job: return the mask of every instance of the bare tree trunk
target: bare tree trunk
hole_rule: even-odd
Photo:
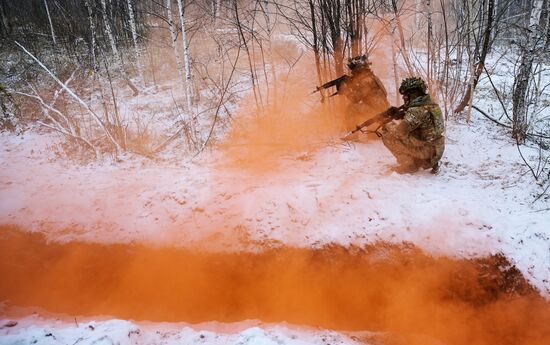
[[[23,46],[16,41],[15,43],[28,55],[55,80],[58,85],[60,86],[72,97],[92,115],[92,116],[100,127],[105,133],[108,138],[112,143],[117,153],[121,151],[120,145],[112,135],[98,115],[93,111],[91,107],[62,82],[39,60]]]
[[[405,38],[403,29],[397,4],[397,0],[391,0],[391,3],[394,14],[394,17],[399,35],[400,41],[400,45],[399,50],[402,56],[410,76],[414,75],[414,70],[410,61],[408,53],[406,49]]]
[[[193,98],[191,85],[192,81],[191,82],[190,62],[188,45],[186,32],[185,19],[185,10],[183,0],[177,0],[178,7],[180,20],[181,29],[182,37],[182,45],[184,62],[185,78],[186,96],[187,108],[188,112],[192,112],[192,98]]]
[[[97,57],[96,36],[96,30],[95,23],[93,19],[93,15],[92,8],[90,4],[90,0],[85,0],[85,5],[87,9],[90,28],[91,34],[91,51],[94,69],[96,73],[99,69],[99,67],[97,61]]]
[[[395,43],[393,40],[393,32],[391,37],[392,39],[391,49],[392,57],[393,71],[395,90],[395,104],[399,104],[400,100],[399,93],[398,91],[400,86],[399,75],[399,69],[397,61],[397,53],[395,45]]]
[[[122,59],[117,48],[116,44],[110,23],[107,14],[107,9],[106,0],[101,0],[102,9],[103,13],[103,20],[105,28],[111,48],[113,54],[116,62],[116,69],[119,71],[129,87],[133,90],[134,95],[138,95],[140,93],[136,87],[126,75],[123,64]]]
[[[531,9],[529,27],[529,34],[526,41],[525,46],[522,50],[522,54],[521,61],[514,85],[513,94],[513,113],[512,134],[518,143],[523,143],[527,132],[527,126],[528,122],[527,113],[528,108],[527,99],[527,93],[532,72],[532,68],[537,49],[540,48],[542,42],[540,30],[541,26],[542,12],[543,7],[548,6],[548,0],[535,0]]]
[[[183,65],[180,58],[179,51],[177,47],[177,34],[173,20],[172,13],[172,8],[171,6],[172,0],[165,0],[166,14],[167,19],[170,33],[171,37],[171,44],[174,51],[175,61],[176,59],[176,64],[179,76],[182,82],[182,86],[185,86],[186,82],[185,81],[183,69]]]
[[[219,17],[220,8],[221,4],[221,0],[213,0],[213,8],[214,6],[213,12],[216,25]]]
[[[431,47],[433,37],[432,26],[432,14],[433,10],[431,1],[427,0],[428,16],[427,21],[428,19],[427,48],[427,78],[428,88],[431,92],[432,88],[432,77],[433,79],[432,70],[432,61],[434,57],[432,55],[432,45]]]
[[[443,86],[441,89],[444,94],[443,100],[444,104],[445,118],[446,120],[448,117],[448,109],[449,95],[448,91],[449,83],[449,74],[450,54],[449,37],[447,19],[447,14],[445,6],[445,0],[440,0],[445,36],[445,53],[443,77]]]
[[[129,21],[135,52],[135,58],[136,66],[138,73],[140,79],[144,82],[143,74],[141,66],[141,56],[139,47],[138,43],[137,32],[133,9],[132,4],[132,0],[127,0],[128,10]]]
[[[275,65],[273,56],[272,43],[271,44],[272,37],[271,22],[268,10],[269,0],[263,0],[262,4],[261,2],[262,9],[266,23],[266,28],[268,39],[268,48],[270,67],[271,79],[272,77],[273,93],[274,103],[278,102],[277,101],[277,78],[275,70]]]
[[[9,22],[5,12],[4,5],[5,7],[4,0],[0,0],[0,35],[7,37],[10,33],[11,31]]]
[[[493,30],[494,14],[494,8],[495,0],[488,0],[487,16],[487,20],[485,24],[484,35],[481,51],[477,64],[472,63],[472,73],[469,86],[461,101],[454,111],[456,113],[463,111],[466,106],[471,103],[471,99],[473,98],[473,94],[477,85],[479,78],[483,72],[484,68],[485,62],[486,57],[490,48],[491,38],[491,31]],[[475,59],[475,53],[474,56]]]
[[[239,12],[238,8],[237,1],[233,1],[233,6],[235,18],[240,40],[246,51],[248,60],[251,77],[251,81],[256,107],[257,112],[259,113],[262,107],[259,100],[257,87],[256,82],[257,78],[255,73],[254,66],[253,62],[251,58],[251,54],[248,46],[246,38],[242,29],[242,24],[239,17]]]
[[[53,26],[52,21],[50,14],[49,8],[48,7],[47,0],[44,0],[44,3],[48,19],[51,31],[52,40],[54,45],[57,45]]]
[[[323,85],[323,78],[321,70],[321,65],[319,49],[318,36],[316,21],[315,14],[315,10],[313,0],[308,0],[309,4],[311,17],[312,30],[313,38],[313,48],[314,54],[318,85]],[[324,90],[320,90],[322,98],[324,96]]]

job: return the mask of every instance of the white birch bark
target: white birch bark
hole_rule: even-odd
[[[427,78],[428,90],[431,91],[431,82],[433,77],[432,74],[433,74],[432,65],[434,57],[432,55],[432,48],[431,46],[433,33],[432,30],[432,18],[433,10],[431,1],[427,0],[426,4],[428,13],[427,18],[428,23],[427,54]]]
[[[185,79],[186,96],[187,106],[187,110],[190,112],[192,108],[192,96],[191,79],[190,64],[189,53],[186,35],[186,30],[185,21],[184,14],[185,16],[184,5],[183,0],[177,0],[178,7],[181,27],[182,39],[182,45],[184,61]]]
[[[121,151],[121,147],[116,140],[105,126],[105,125],[98,115],[93,111],[89,105],[85,102],[77,95],[66,85],[58,79],[56,75],[51,72],[48,68],[22,45],[15,40],[16,45],[17,45],[38,64],[43,69],[55,80],[58,85],[62,88],[82,106],[89,112],[96,121],[99,126],[105,133],[108,138],[113,144],[118,153]]]
[[[51,18],[47,2],[47,0],[44,0],[44,3],[48,19],[51,31],[52,40],[55,46],[56,44],[57,46],[55,34]]]
[[[392,59],[393,69],[394,82],[395,90],[395,104],[399,104],[400,102],[399,91],[400,84],[399,77],[399,69],[397,61],[397,58],[396,43],[394,38],[395,32],[392,32],[391,35],[391,41],[392,39],[391,46]]]
[[[423,12],[422,5],[422,0],[415,0],[414,9],[415,13],[414,14],[414,19],[415,25],[414,23],[415,31],[419,31],[421,29],[422,21],[422,16]]]
[[[93,14],[92,9],[90,4],[90,0],[85,0],[85,5],[87,9],[90,28],[91,34],[91,50],[93,62],[94,70],[94,71],[98,72],[99,68],[97,61],[96,52],[96,32],[95,23],[93,19]]]
[[[177,47],[177,35],[172,15],[172,9],[171,4],[172,0],[165,0],[166,15],[168,22],[169,29],[171,37],[171,44],[173,49],[177,67],[178,73],[183,85],[185,85],[185,81],[184,77],[183,66],[180,58],[179,51]]]
[[[275,66],[273,56],[272,46],[271,39],[272,34],[271,27],[270,17],[268,11],[268,4],[269,4],[268,0],[263,0],[262,10],[265,18],[266,24],[266,29],[268,36],[268,48],[270,68],[271,76],[272,80],[273,90],[274,102],[277,103],[277,79],[275,70]]]
[[[136,25],[132,3],[132,0],[127,0],[129,18],[129,22],[131,30],[132,36],[135,52],[135,58],[136,66],[140,79],[144,82],[143,72],[141,66],[141,56],[138,44],[137,32]]]
[[[468,108],[466,117],[466,121],[470,122],[471,118],[473,99],[475,90],[473,86],[474,85],[475,65],[475,61],[474,57],[475,55],[472,51],[470,38],[471,32],[472,22],[471,17],[473,9],[472,10],[472,5],[471,1],[467,1],[467,33],[468,31],[467,40],[467,51],[469,56],[470,68],[470,78],[468,84],[468,89],[472,90],[470,94],[470,98],[468,102]]]
[[[101,0],[102,9],[103,15],[103,20],[105,28],[111,48],[113,54],[115,59],[115,69],[122,74],[122,76],[135,95],[139,94],[139,90],[136,87],[131,81],[126,74],[123,64],[122,59],[117,48],[113,33],[108,19],[107,13],[107,9],[106,0]]]
[[[103,11],[102,16],[105,28],[105,30],[107,34],[109,42],[112,52],[115,57],[117,64],[121,62],[112,31],[108,18],[107,13],[107,9],[106,0],[101,0],[102,10]],[[123,66],[119,65],[118,67],[119,69]]]
[[[523,49],[520,65],[514,82],[513,99],[513,135],[519,143],[524,141],[528,123],[528,116],[527,112],[528,106],[526,96],[529,87],[529,83],[532,73],[533,65],[536,54],[540,49],[544,41],[538,36],[542,34],[540,31],[541,27],[540,23],[543,5],[548,6],[548,0],[535,0],[531,9],[529,24],[529,33]]]
[[[213,0],[214,12],[214,17],[215,21],[214,23],[217,28],[218,23],[218,19],[220,14],[221,0]]]

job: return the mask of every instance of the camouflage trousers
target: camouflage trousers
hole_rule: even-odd
[[[445,148],[444,141],[444,136],[430,142],[420,140],[411,136],[403,135],[394,131],[395,126],[391,123],[383,127],[380,133],[384,144],[395,157],[399,165],[406,167],[417,168],[424,168],[426,169],[434,167],[438,163],[442,156]]]

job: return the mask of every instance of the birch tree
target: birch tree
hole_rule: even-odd
[[[487,8],[485,8],[485,1],[482,2],[479,15],[481,24],[479,26],[483,33],[483,40],[480,48],[477,43],[474,51],[470,51],[471,59],[471,71],[469,85],[460,103],[455,109],[455,113],[458,113],[464,110],[467,105],[471,105],[473,100],[473,95],[479,79],[484,70],[485,62],[486,58],[491,46],[491,40],[493,28],[494,16],[495,0],[487,0]],[[468,2],[468,17],[472,16],[472,11],[471,4]],[[476,62],[475,58],[476,56],[479,56]],[[470,18],[468,18],[468,22],[471,23]],[[471,106],[468,111],[471,112]],[[468,113],[468,119],[471,117]]]
[[[139,48],[137,35],[136,24],[134,16],[134,12],[132,4],[132,0],[127,0],[128,10],[129,22],[132,35],[135,53],[135,60],[136,66],[140,79],[144,82],[143,74],[141,66],[140,50]]]
[[[513,125],[512,134],[518,143],[522,143],[525,139],[527,131],[528,123],[527,113],[528,107],[527,96],[529,85],[531,79],[534,61],[539,52],[541,52],[547,38],[543,36],[545,31],[540,29],[545,27],[548,14],[542,15],[543,11],[548,5],[548,0],[534,0],[530,13],[528,32],[525,42],[522,48],[522,54],[518,71],[514,84],[513,93]]]
[[[180,21],[182,38],[182,44],[184,64],[185,76],[186,99],[187,105],[187,110],[191,113],[192,107],[192,93],[191,80],[190,61],[186,30],[184,0],[177,0]]]
[[[116,69],[122,76],[130,88],[131,88],[135,95],[140,94],[136,87],[126,75],[123,64],[122,59],[117,48],[115,40],[111,26],[109,22],[106,0],[101,0],[102,11],[102,15],[105,31],[107,34],[108,39],[112,52],[114,58],[116,62]]]
[[[95,22],[93,18],[93,11],[90,2],[90,0],[85,0],[85,5],[87,9],[88,16],[88,20],[90,28],[91,35],[90,40],[90,50],[92,57],[93,67],[95,71],[98,71],[99,67],[97,62],[97,58],[96,51],[97,53],[96,40],[96,31]]]
[[[180,56],[179,51],[177,44],[177,32],[173,21],[172,8],[171,4],[173,0],[165,0],[165,4],[167,21],[170,33],[171,41],[171,45],[174,51],[174,53],[178,74],[182,82],[182,86],[185,86],[186,82],[184,77],[183,66]]]
[[[44,4],[46,11],[50,27],[52,39],[54,45],[57,45],[56,40],[55,34],[51,17],[48,5],[47,0],[44,0]]]

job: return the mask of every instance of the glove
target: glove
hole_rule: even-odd
[[[391,106],[388,110],[388,114],[393,117],[394,116],[398,114],[399,113],[399,109],[397,107]]]

